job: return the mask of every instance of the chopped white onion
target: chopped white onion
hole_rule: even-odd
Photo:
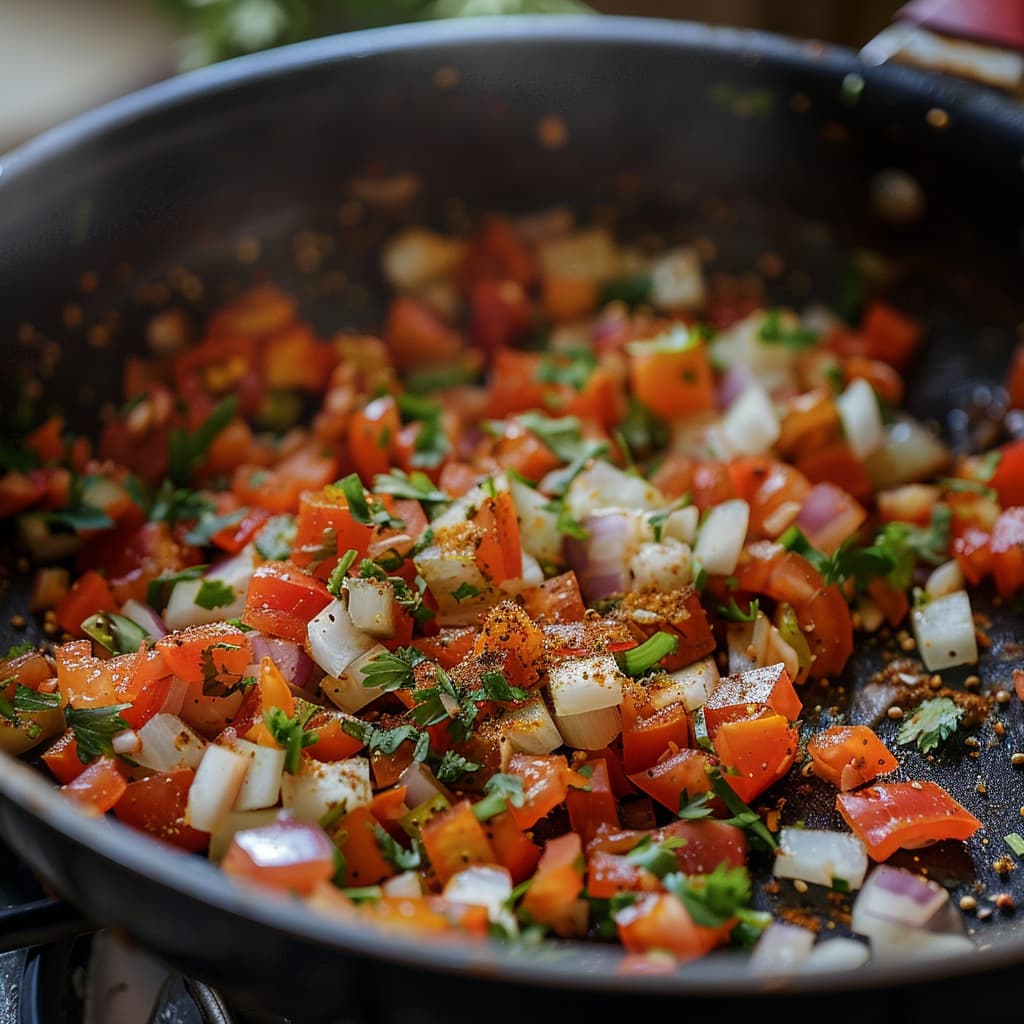
[[[414,808],[428,800],[440,795],[446,799],[450,796],[445,788],[437,779],[432,769],[427,765],[421,762],[414,761],[401,773],[397,784],[406,786],[406,802],[410,808]]]
[[[236,832],[268,825],[276,821],[280,813],[280,808],[252,811],[232,811],[222,818],[211,834],[208,855],[211,862],[218,863],[222,860]]]
[[[667,251],[655,260],[650,269],[650,301],[655,308],[665,311],[685,311],[701,307],[706,299],[706,290],[699,253],[693,247],[679,247]]]
[[[446,899],[456,903],[486,908],[489,920],[493,922],[505,921],[510,915],[507,904],[512,894],[513,885],[510,873],[506,868],[493,865],[473,865],[455,873],[446,881],[442,894]],[[515,919],[512,915],[513,927]]]
[[[714,366],[723,372],[734,366],[744,366],[752,378],[757,379],[770,396],[789,389],[796,384],[795,368],[800,354],[786,345],[767,343],[759,337],[767,315],[763,310],[757,310],[716,334],[709,344],[709,355]],[[781,327],[788,330],[797,328],[801,325],[799,319],[790,309],[775,312]]]
[[[508,712],[501,720],[501,726],[509,740],[514,751],[535,755],[545,755],[551,753],[563,745],[564,741],[542,698],[536,695],[529,702]]]
[[[863,460],[881,449],[885,443],[885,430],[876,393],[871,385],[863,378],[855,378],[836,399],[835,403],[847,442],[853,455],[859,460]]]
[[[811,930],[792,924],[776,921],[771,924],[758,939],[750,954],[748,968],[751,973],[761,975],[788,974],[800,968],[807,959],[815,943],[815,934]]]
[[[311,657],[328,676],[339,677],[354,660],[374,646],[376,642],[373,638],[355,627],[344,602],[340,600],[333,600],[307,624],[307,642]]]
[[[851,970],[864,966],[870,959],[871,953],[870,948],[866,943],[844,936],[839,936],[832,938],[818,941],[800,967],[801,973],[822,971],[827,972],[837,970]]]
[[[629,569],[633,582],[633,589],[670,591],[682,589],[692,581],[690,546],[674,539],[664,539],[660,542],[644,542],[630,560]]]
[[[111,739],[111,746],[114,752],[119,755],[133,755],[141,749],[142,742],[137,732],[132,729],[126,729],[114,735]]]
[[[202,579],[180,581],[173,586],[162,618],[170,631],[183,629],[189,626],[213,623],[240,616],[244,610],[247,591],[256,566],[255,550],[252,546],[248,546],[236,555],[221,562],[206,573]],[[230,588],[231,601],[208,608],[196,604],[196,598],[209,580],[214,580]]]
[[[563,543],[568,567],[575,572],[584,601],[589,603],[624,592],[630,583],[630,561],[641,543],[647,538],[651,528],[646,518],[626,509],[613,508],[599,511],[587,516],[582,522],[587,536],[582,539],[567,537]]]
[[[231,749],[247,758],[247,765],[244,778],[233,807],[234,811],[249,811],[272,807],[278,802],[286,755],[283,749],[257,744],[238,738],[228,744]]]
[[[548,508],[550,498],[539,491],[513,478],[510,482],[510,491],[515,505],[524,551],[540,561],[556,564],[561,561],[563,536],[558,527],[558,516]]]
[[[560,717],[577,715],[610,707],[617,707],[622,701],[623,685],[626,680],[613,655],[608,654],[596,654],[580,657],[563,659],[549,667],[548,686],[556,714]]]
[[[692,546],[696,538],[700,513],[696,505],[688,505],[682,508],[672,511],[666,518],[662,526],[661,536],[662,540],[676,540]]]
[[[887,489],[928,479],[942,471],[950,461],[950,451],[926,426],[909,416],[898,414],[896,419],[885,426],[885,438],[883,446],[866,459],[865,468],[872,483],[876,489]]]
[[[573,715],[555,715],[555,723],[566,745],[582,750],[599,750],[609,745],[621,732],[621,715],[618,707],[607,707],[600,709]]]
[[[282,804],[294,814],[297,819],[317,824],[329,814],[347,813],[358,807],[369,805],[372,799],[369,762],[366,757],[356,757],[334,762],[320,762],[304,758],[299,774],[286,773],[282,779]]]
[[[430,545],[417,554],[414,559],[417,571],[438,603],[437,623],[441,625],[467,625],[476,624],[479,613],[505,596],[493,588],[477,566],[471,544],[460,550],[452,550],[450,546],[442,547],[436,543]],[[452,596],[460,591],[475,590],[476,596],[458,601]]]
[[[568,489],[566,496],[566,505],[573,518],[582,520],[592,513],[607,508],[654,510],[664,507],[665,499],[661,492],[640,475],[630,474],[603,460],[598,460],[574,478]]]
[[[711,508],[699,529],[693,553],[694,562],[710,574],[730,575],[735,569],[739,555],[745,541],[749,520],[749,507],[746,501],[739,499],[731,499]]]
[[[778,850],[773,863],[773,873],[776,877],[800,879],[806,882],[832,888],[836,882],[843,883],[844,889],[855,890],[862,886],[868,867],[868,859],[865,844],[853,834],[825,830],[782,827],[778,835]]]
[[[148,605],[131,598],[122,605],[120,613],[138,625],[152,638],[158,639],[166,635],[168,631],[165,623],[152,607]]]
[[[920,657],[928,670],[933,671],[965,664],[975,664],[978,659],[978,649],[972,610],[968,593],[964,590],[959,590],[934,599],[911,610],[911,621]]]
[[[925,593],[931,598],[939,598],[955,592],[964,590],[966,585],[965,577],[958,561],[952,559],[933,569],[924,586]]]
[[[188,793],[185,815],[186,824],[198,831],[212,832],[232,809],[237,798],[249,765],[249,757],[223,745],[209,744],[199,764]]]
[[[688,711],[693,711],[704,705],[721,676],[714,656],[709,656],[674,672],[656,676],[647,689],[649,699],[653,707],[658,710],[678,702],[683,702]]]
[[[395,609],[394,588],[390,582],[381,580],[349,578],[345,581],[345,587],[347,594],[347,610],[352,623],[355,628],[377,639],[388,639],[395,635]]]
[[[418,288],[435,279],[452,273],[461,261],[467,244],[459,239],[446,237],[423,227],[409,227],[399,232],[384,245],[382,252],[382,269],[389,283],[395,288],[401,290],[410,290]]]
[[[755,381],[751,381],[729,407],[720,425],[720,434],[729,450],[736,455],[760,455],[768,452],[779,438],[781,431],[778,415],[765,389]]]
[[[133,759],[142,766],[158,772],[170,772],[180,768],[196,768],[203,757],[207,742],[195,732],[177,715],[165,713],[157,713],[138,730],[141,747]]]
[[[388,651],[383,645],[376,644],[356,659],[337,677],[325,676],[320,682],[320,689],[336,706],[347,713],[354,714],[386,692],[380,687],[363,685],[366,679],[366,666]]]
[[[401,873],[385,880],[381,884],[382,892],[389,898],[416,899],[423,896],[423,889],[420,875],[418,871],[410,870]]]
[[[544,276],[569,277],[600,284],[616,276],[619,268],[619,251],[611,234],[605,227],[590,227],[567,236],[554,238],[544,241],[537,249],[538,259]]]

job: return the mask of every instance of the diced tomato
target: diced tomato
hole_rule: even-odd
[[[862,462],[858,460],[845,440],[839,440],[818,448],[807,451],[797,459],[796,466],[812,484],[827,482],[834,484],[860,502],[869,502],[873,493],[873,485]]]
[[[746,718],[723,722],[717,730],[714,743],[717,755],[728,771],[723,772],[723,778],[744,802],[750,802],[784,776],[793,764],[796,756],[799,736],[786,717],[769,710]]]
[[[334,599],[323,582],[285,563],[267,563],[257,568],[250,580],[242,620],[251,627],[267,634],[302,643],[306,640],[308,622]]]
[[[117,607],[117,603],[105,578],[94,570],[89,570],[76,579],[65,597],[57,607],[56,612],[57,621],[61,628],[74,636],[82,637],[86,635],[81,628],[81,623],[90,616],[101,611],[112,611]]]
[[[548,841],[545,845],[535,873],[523,898],[521,909],[534,921],[550,926],[558,935],[573,935],[577,930],[575,908],[584,884],[584,861],[580,836],[571,830]]]
[[[615,914],[618,936],[625,949],[632,953],[646,953],[655,950],[667,951],[679,961],[690,961],[704,956],[717,947],[726,943],[734,922],[713,928],[697,925],[679,898],[669,893],[650,893],[642,896],[633,904]]]
[[[714,741],[720,726],[728,721],[749,717],[751,708],[768,708],[781,715],[789,722],[797,721],[802,711],[802,702],[783,663],[733,674],[721,678],[703,707],[705,723],[710,738]]]
[[[866,306],[861,323],[861,331],[866,339],[870,355],[889,364],[901,372],[907,369],[919,345],[922,335],[921,326],[908,316],[881,300],[874,300]]]
[[[469,336],[473,344],[490,353],[516,343],[528,335],[533,328],[534,320],[533,304],[528,294],[519,283],[509,280],[482,280],[473,285],[469,298],[470,302]]]
[[[297,511],[300,497],[305,491],[321,489],[337,477],[338,463],[333,454],[324,452],[316,442],[297,447],[272,468],[241,464],[232,475],[232,489],[245,505],[261,507],[274,513],[288,513]]]
[[[992,571],[993,559],[990,545],[991,539],[989,532],[971,526],[962,531],[959,536],[954,537],[952,543],[952,552],[966,579],[971,585],[977,585]]]
[[[362,741],[346,731],[344,725],[351,717],[327,708],[314,712],[306,725],[306,729],[316,733],[316,741],[304,749],[304,754],[319,761],[330,762],[343,760],[353,756],[361,750],[364,745]]]
[[[114,757],[105,755],[97,759],[71,781],[61,786],[60,790],[63,795],[76,804],[83,813],[92,816],[102,815],[111,810],[119,801],[127,788],[128,782],[118,760]]]
[[[423,302],[410,296],[400,294],[392,303],[388,313],[384,334],[396,363],[405,370],[431,364],[444,365],[456,361],[462,350],[463,344],[460,334],[444,322],[436,312]]]
[[[216,337],[208,337],[199,344],[186,347],[175,357],[172,369],[176,393],[188,403],[188,420],[197,427],[212,410],[217,399],[229,393],[237,397],[240,411],[245,415],[253,415],[260,409],[265,392],[260,367],[257,344],[253,338],[236,335],[223,335]]]
[[[1024,585],[1024,505],[1005,509],[997,519],[989,542],[989,550],[991,554],[992,573],[997,590],[1002,597],[1007,598],[1014,596]]]
[[[622,764],[627,775],[640,772],[656,763],[665,753],[689,746],[690,729],[687,709],[683,703],[672,704],[657,711],[651,710],[641,704],[631,695],[627,695],[622,706]]]
[[[185,814],[189,790],[195,775],[192,769],[184,768],[168,773],[155,773],[137,781],[129,783],[114,808],[114,814],[121,821],[178,847],[194,853],[206,849],[210,836],[186,825]]]
[[[545,639],[543,631],[524,610],[512,601],[503,601],[488,611],[474,643],[473,653],[478,655],[488,653],[505,655],[504,673],[513,686],[529,688],[539,683],[545,667]]]
[[[535,282],[538,272],[535,259],[529,248],[508,219],[500,216],[490,215],[485,218],[478,233],[471,241],[464,254],[457,276],[463,288],[468,291],[475,282],[486,280],[510,280],[526,288]]]
[[[565,802],[568,793],[570,780],[573,776],[563,755],[530,755],[516,752],[509,761],[508,772],[523,778],[524,800],[522,807],[510,806],[509,811],[520,829],[529,829],[553,810]]]
[[[630,782],[674,813],[679,810],[681,797],[685,793],[691,798],[712,790],[709,769],[717,764],[717,760],[699,749],[683,748],[656,763],[647,769],[630,775]]]
[[[522,551],[518,521],[510,492],[502,491],[495,497],[484,498],[472,519],[481,534],[475,552],[475,561],[482,574],[496,586],[522,575]]]
[[[170,673],[187,682],[203,682],[207,675],[240,678],[252,660],[251,646],[245,631],[224,621],[207,625],[194,626],[171,633],[157,641],[156,647],[161,652]]]
[[[269,825],[238,831],[234,836],[221,864],[225,873],[252,883],[291,893],[308,894],[320,883],[331,878],[335,872],[334,847],[321,827],[282,816]]]
[[[521,425],[518,421],[512,420],[506,424],[503,436],[495,442],[491,451],[491,456],[497,465],[505,469],[514,471],[532,482],[536,482],[561,464],[557,456],[533,433]]]
[[[539,623],[563,623],[579,621],[584,617],[585,609],[576,575],[572,570],[546,579],[537,586],[523,591],[521,595],[524,609],[531,619]]]
[[[130,700],[131,706],[123,710],[120,714],[132,729],[138,730],[155,715],[160,712],[167,698],[173,678],[168,675],[144,682]]]
[[[55,649],[59,691],[74,707],[105,706],[119,702],[115,682],[107,662],[92,655],[92,641],[78,640],[62,644]]]
[[[461,801],[425,822],[421,829],[421,840],[435,874],[442,884],[459,871],[473,864],[497,864],[497,858],[482,825],[473,814],[472,806],[468,800]]]
[[[489,377],[489,396],[487,414],[498,419],[533,408],[544,408],[545,385],[540,381],[541,354],[510,349],[499,349],[493,356]]]
[[[70,783],[84,771],[86,766],[79,757],[76,737],[73,731],[69,729],[43,752],[42,759],[56,780],[63,784]]]
[[[485,834],[493,850],[498,863],[509,871],[513,884],[517,885],[533,874],[541,854],[541,849],[526,832],[519,827],[509,812],[503,812],[491,818],[484,825]]]
[[[608,766],[604,759],[596,759],[587,762],[588,772],[579,772],[587,778],[588,787],[570,787],[566,799],[566,805],[572,830],[586,843],[602,825],[619,826],[618,804],[610,783]]]
[[[270,517],[270,511],[258,508],[246,512],[244,516],[232,525],[226,526],[212,536],[211,541],[213,545],[230,554],[237,554],[251,541]]]
[[[335,838],[345,863],[344,885],[354,887],[378,884],[396,873],[394,866],[384,857],[376,836],[379,823],[368,806],[352,809],[341,821]]]
[[[670,421],[689,415],[715,409],[713,376],[705,345],[700,341],[690,346],[668,351],[643,351],[631,356],[629,370],[631,392],[635,398],[661,418]]]
[[[898,762],[872,728],[865,725],[827,727],[808,738],[806,749],[813,763],[815,774],[829,781],[844,791],[856,788],[896,769]]]
[[[982,823],[939,785],[929,780],[871,785],[863,789],[837,793],[836,807],[853,832],[865,843],[869,855],[876,861],[884,861],[899,849],[916,849],[943,840],[966,840],[982,827]]]
[[[330,486],[315,492],[301,494],[296,522],[296,535],[291,558],[293,563],[322,579],[327,579],[343,554],[350,549],[356,550],[358,558],[365,558],[374,534],[373,526],[357,522],[350,512],[346,498],[340,488]]]

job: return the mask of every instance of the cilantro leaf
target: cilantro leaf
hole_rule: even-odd
[[[718,865],[711,873],[702,875],[685,875],[678,872],[666,875],[662,880],[664,887],[681,900],[696,924],[703,927],[719,928],[738,915],[747,907],[752,897],[752,887],[749,873],[744,866],[730,867],[724,863]]]
[[[523,779],[517,775],[495,773],[484,786],[485,796],[473,805],[472,812],[478,820],[485,821],[505,811],[509,805],[519,808],[525,804],[525,797]]]
[[[540,382],[568,386],[578,393],[585,389],[594,370],[598,364],[598,358],[590,347],[576,346],[563,351],[546,353],[541,359],[534,373],[534,379]]]
[[[658,843],[654,843],[649,835],[642,838],[625,856],[625,860],[632,865],[640,867],[661,878],[668,874],[678,871],[679,863],[673,851],[686,844],[686,840],[680,837],[669,837]]]
[[[65,723],[74,732],[79,759],[87,765],[103,755],[113,755],[112,738],[119,733],[129,728],[129,724],[119,713],[131,707],[128,703],[107,706],[79,708],[68,706],[65,712]]]
[[[409,711],[409,715],[419,726],[428,727],[440,723],[451,717],[448,709],[450,705],[458,705],[458,696],[451,678],[443,668],[437,666],[435,672],[435,686],[417,689],[413,693],[415,704]],[[444,698],[448,698],[447,704]]]
[[[481,591],[477,588],[464,581],[453,591],[451,591],[451,595],[457,603],[479,595]]]
[[[314,709],[297,710],[293,716],[289,716],[280,707],[271,707],[264,712],[264,721],[272,737],[285,751],[285,770],[292,775],[298,773],[301,765],[301,751],[316,742],[318,738],[318,732],[304,729]]]
[[[214,506],[208,497],[201,493],[185,487],[177,487],[166,477],[162,482],[149,509],[149,521],[164,522],[173,525],[178,522],[188,522],[201,519],[203,515],[213,512]]]
[[[413,759],[420,762],[425,761],[429,753],[429,734],[411,725],[405,725],[389,729],[380,727],[354,718],[344,720],[342,727],[345,732],[362,741],[365,745],[369,754],[379,753],[386,756],[394,754],[404,742],[413,742]]]
[[[731,597],[727,605],[717,604],[717,611],[722,617],[734,622],[745,623],[751,623],[756,621],[759,611],[759,602],[756,598],[750,602],[746,612],[738,606],[735,597]]]
[[[521,702],[529,699],[530,694],[521,688],[510,685],[504,675],[497,671],[489,671],[481,674],[480,679],[481,686],[468,695],[468,699],[475,701],[482,701],[486,700],[510,702]]]
[[[5,660],[12,660],[28,652],[36,650],[36,645],[31,642],[25,642],[23,643],[10,646],[4,656]]]
[[[296,522],[294,516],[286,513],[269,518],[254,538],[254,546],[261,557],[269,561],[283,561],[290,556],[296,535]]]
[[[363,686],[377,688],[385,692],[392,692],[399,689],[407,689],[414,686],[414,667],[426,660],[425,656],[413,646],[397,647],[394,651],[379,654],[361,667],[364,675]]]
[[[684,789],[680,795],[679,807],[677,813],[677,817],[682,820],[703,820],[712,816],[712,810],[709,804],[712,795],[706,792],[699,793],[692,797]]]
[[[189,567],[177,573],[159,576],[148,583],[146,603],[159,613],[164,609],[168,601],[171,589],[175,583],[199,579],[208,567],[204,564]]]
[[[221,515],[215,514],[211,508],[202,511],[196,524],[186,533],[185,538],[186,543],[199,547],[208,545],[215,534],[226,528],[237,525],[250,511],[246,508],[240,508]]]
[[[209,610],[229,606],[235,602],[236,598],[235,588],[222,580],[214,578],[209,578],[204,580],[194,599],[194,603],[199,607]]]
[[[400,872],[417,869],[422,864],[422,856],[418,843],[413,839],[411,848],[407,849],[400,844],[377,822],[367,823],[372,829],[377,844],[383,858]]]
[[[734,791],[722,774],[720,769],[716,767],[708,772],[713,791],[733,814],[732,823],[750,832],[751,836],[770,850],[777,849],[777,842],[761,819]]]
[[[61,698],[59,693],[43,693],[29,688],[19,683],[16,687],[13,703],[13,707],[16,712],[25,713],[41,712],[55,709],[60,706]]]
[[[897,734],[897,742],[901,744],[916,743],[917,747],[922,753],[926,753],[937,747],[955,733],[963,716],[963,709],[947,696],[924,700],[916,709],[910,717],[903,720]]]
[[[434,769],[435,775],[438,781],[444,784],[452,784],[456,782],[465,774],[476,772],[480,769],[481,765],[472,761],[453,750],[447,750]]]

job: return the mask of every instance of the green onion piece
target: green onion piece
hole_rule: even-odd
[[[663,631],[659,631],[647,639],[643,644],[618,654],[617,658],[621,669],[631,676],[640,676],[648,672],[664,658],[677,650],[679,642],[678,636]]]

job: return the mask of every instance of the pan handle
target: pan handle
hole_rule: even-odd
[[[860,49],[860,56],[868,64],[905,63],[950,76],[970,80],[1024,100],[1024,0],[911,0],[896,11],[888,25]]]
[[[76,910],[60,900],[49,898],[44,898],[13,907],[0,909],[0,953],[9,952],[26,947],[37,946],[91,932],[95,929]]]

